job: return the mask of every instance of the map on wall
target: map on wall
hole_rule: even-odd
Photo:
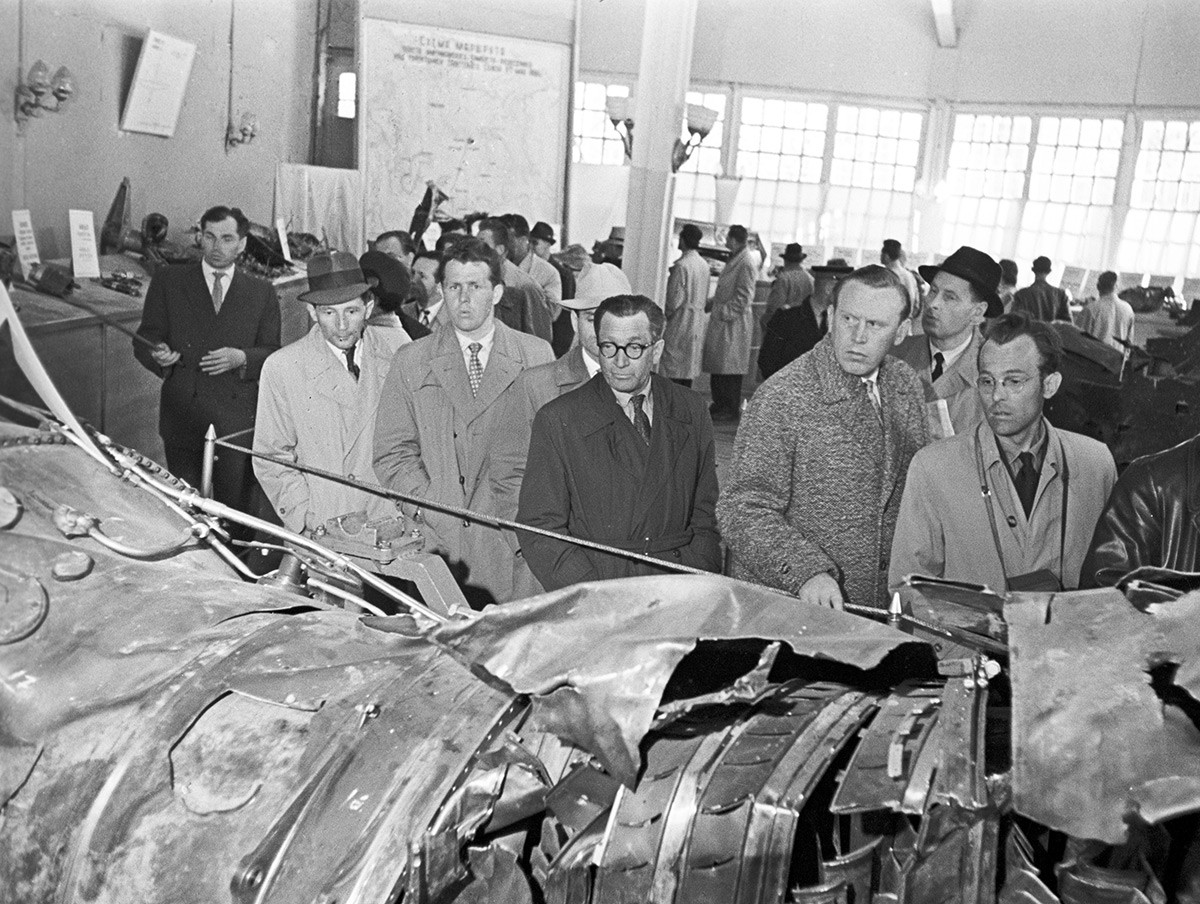
[[[493,213],[520,212],[530,220],[560,221],[562,213],[569,97],[570,51],[566,45],[368,19],[363,20],[360,90],[360,143],[364,185],[365,233],[371,237],[386,229],[406,229],[430,179],[450,198],[440,209],[455,216],[478,211]]]

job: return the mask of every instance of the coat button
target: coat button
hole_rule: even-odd
[[[679,550],[677,549],[672,551],[673,555],[677,560],[681,560],[681,555]]]
[[[1015,528],[1017,525],[1017,519],[1011,515],[1006,518],[1007,523],[1010,528]]]
[[[786,575],[790,573],[790,564],[784,563],[786,564],[781,565],[779,569],[779,573]]]

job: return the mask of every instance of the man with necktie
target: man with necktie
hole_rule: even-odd
[[[262,367],[254,451],[374,483],[373,442],[375,412],[395,351],[411,341],[404,330],[383,326],[368,326],[375,304],[370,286],[352,255],[336,251],[321,253],[308,260],[308,291],[299,295],[299,302],[307,304],[313,326],[305,336],[270,356]],[[395,513],[390,500],[264,459],[254,459],[253,467],[262,487],[284,525],[295,532],[310,532],[334,516],[361,511],[373,519]]]
[[[829,315],[830,331],[811,351],[777,372],[755,392],[738,431],[729,481],[718,508],[721,530],[732,552],[734,576],[783,590],[799,597],[802,602],[839,608],[845,602],[863,606],[887,606],[887,558],[909,460],[928,439],[921,388],[911,367],[887,353],[908,334],[910,300],[898,276],[886,267],[872,264],[850,273],[836,285]]]
[[[701,396],[653,372],[663,352],[664,315],[660,308],[643,295],[617,295],[602,302],[593,317],[601,372],[580,387],[544,404],[534,418],[521,494],[518,521],[648,555],[670,563],[719,572],[721,557],[715,514],[718,491],[712,423]],[[582,581],[663,573],[669,570],[530,533],[521,533],[521,546],[530,568],[547,591]]]
[[[218,205],[206,211],[200,219],[202,262],[169,266],[156,270],[148,288],[138,334],[154,344],[153,348],[134,342],[134,355],[149,371],[162,378],[159,426],[169,470],[195,487],[200,485],[205,432],[212,423],[219,437],[254,427],[260,371],[266,358],[280,346],[280,310],[273,285],[235,268],[235,262],[244,249],[250,222],[239,209]],[[246,455],[222,449],[215,462],[213,476],[214,497],[220,502],[254,513],[255,481]],[[249,445],[252,439],[244,435],[237,442]]]
[[[1043,416],[1044,404],[1061,386],[1062,347],[1057,333],[1047,323],[1010,312],[985,325],[978,355],[977,389],[986,419],[973,429],[918,451],[909,468],[892,549],[889,582],[894,587],[913,574],[984,584],[996,592],[1075,589],[1098,520],[1116,480],[1115,464],[1107,447],[1092,438],[1053,427]]]
[[[511,518],[515,515],[523,460],[521,433],[508,417],[510,388],[524,369],[552,361],[550,343],[507,327],[493,314],[504,295],[501,255],[477,238],[465,238],[447,246],[439,277],[447,325],[399,350],[383,387],[374,430],[374,470],[380,483],[400,492],[488,515]],[[433,506],[401,506],[417,524],[429,549],[444,556],[474,608],[512,599],[518,587],[524,587],[516,537],[513,532],[442,512]]]

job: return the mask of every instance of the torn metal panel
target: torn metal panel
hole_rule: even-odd
[[[1013,786],[1015,808],[1022,814],[1072,835],[1118,844],[1126,837],[1126,820],[1135,814],[1154,820],[1200,809],[1200,731],[1195,720],[1197,661],[1200,657],[1200,592],[1156,606],[1152,614],[1139,611],[1115,588],[1054,595],[1013,595],[1005,609],[1011,646]]]
[[[533,696],[537,723],[576,745],[595,752],[609,771],[632,786],[640,765],[639,744],[651,726],[664,689],[677,665],[699,640],[760,639],[781,641],[796,653],[868,669],[880,663],[887,654],[914,639],[891,628],[833,610],[806,605],[769,589],[720,577],[665,576],[588,583],[489,609],[473,622],[438,626],[430,638],[508,689]]]

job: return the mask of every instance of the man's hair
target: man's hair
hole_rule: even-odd
[[[740,224],[730,225],[727,233],[728,237],[732,238],[736,241],[743,243],[747,242],[748,238],[748,232],[745,226]]]
[[[896,288],[903,304],[900,322],[907,320],[911,313],[911,301],[907,290],[897,274],[890,269],[879,264],[870,264],[857,269],[838,281],[832,293],[831,306],[836,308],[840,295],[847,284],[858,283],[874,289]]]
[[[1116,286],[1118,279],[1117,273],[1113,271],[1105,271],[1097,278],[1097,291],[1101,294],[1109,294]]]
[[[440,260],[452,246],[468,238],[467,234],[454,232],[455,233],[444,233],[440,235],[435,244],[435,253]]]
[[[644,312],[648,318],[652,342],[656,342],[664,336],[665,318],[663,311],[649,298],[643,295],[624,294],[609,297],[600,304],[594,316],[594,328],[598,338],[603,317],[607,314],[617,317],[632,317]]]
[[[1052,262],[1047,256],[1039,256],[1032,262],[1032,271],[1036,274],[1049,274],[1052,270]]]
[[[443,281],[446,267],[450,261],[456,261],[464,264],[477,262],[487,264],[492,285],[503,285],[502,267],[501,258],[497,252],[476,236],[459,237],[459,241],[449,243],[442,257],[437,276],[439,284]]]
[[[1060,370],[1062,362],[1063,350],[1060,337],[1051,325],[1043,321],[1030,318],[1018,311],[1004,314],[985,322],[982,329],[983,341],[978,352],[980,360],[983,348],[989,342],[998,345],[1005,345],[1022,336],[1028,336],[1035,343],[1039,356],[1039,372],[1043,378]]]
[[[882,245],[882,254],[893,260],[897,260],[901,257],[902,251],[902,246],[899,240],[893,239],[885,239]]]
[[[1015,285],[1019,277],[1019,269],[1016,261],[1009,259],[1001,259],[999,262],[1001,273],[1001,282],[1011,285]]]
[[[463,219],[455,218],[451,218],[439,221],[440,228],[443,234],[457,232],[466,232],[466,223]]]
[[[437,251],[433,251],[425,249],[421,249],[414,257],[413,264],[420,260],[432,260],[440,264],[443,255]],[[461,236],[455,236],[461,239]]]
[[[412,238],[408,233],[398,230],[390,230],[382,233],[376,238],[374,244],[377,250],[380,244],[386,241],[394,239],[400,243],[402,253],[407,254],[415,254],[416,250],[416,246]]]
[[[684,225],[681,230],[679,235],[681,243],[686,247],[690,249],[698,249],[702,240],[702,232],[698,226],[689,223]]]
[[[500,218],[504,221],[513,237],[520,238],[528,237],[530,233],[530,228],[527,219],[523,216],[517,213],[509,213]]]
[[[244,237],[249,233],[250,221],[239,208],[222,205],[218,205],[205,210],[200,219],[200,228],[203,233],[209,224],[216,223],[228,218],[233,218],[236,224],[237,232],[240,237]]]
[[[489,217],[479,221],[477,232],[487,231],[491,234],[495,243],[504,246],[506,251],[510,249],[511,240],[510,231],[508,226],[503,219],[496,217]]]

